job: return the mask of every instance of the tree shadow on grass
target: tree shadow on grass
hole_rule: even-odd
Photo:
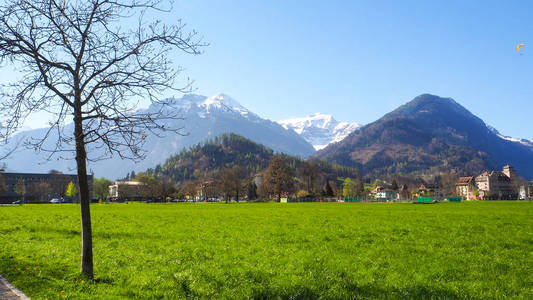
[[[113,278],[103,277],[98,277],[92,280],[88,278],[78,270],[73,269],[68,266],[60,264],[44,264],[33,261],[27,261],[15,258],[13,255],[5,254],[0,256],[0,274],[28,296],[37,298],[51,291],[63,290],[67,286],[71,286],[76,285],[84,281],[99,285],[100,284],[109,285],[114,283]]]
[[[252,298],[257,299],[320,299],[324,298],[329,299],[467,299],[480,300],[484,298],[462,294],[459,294],[453,291],[438,287],[434,287],[427,285],[416,285],[399,289],[394,287],[386,288],[380,287],[376,285],[360,285],[350,284],[341,289],[318,291],[309,287],[304,285],[300,285],[281,288],[263,287],[253,289]]]
[[[144,232],[128,232],[106,231],[93,231],[93,238],[110,239],[159,239],[161,236],[147,234]],[[57,228],[50,226],[28,226],[24,228],[30,232],[36,232],[48,234],[56,234],[65,237],[78,236],[82,235],[80,229]]]

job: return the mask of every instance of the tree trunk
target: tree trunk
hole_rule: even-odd
[[[89,189],[86,162],[87,156],[85,146],[81,113],[81,108],[75,108],[74,118],[75,132],[74,130],[76,145],[76,157],[79,192],[79,196],[81,211],[82,239],[82,249],[81,272],[91,279],[94,277],[93,268],[92,236],[90,209]]]

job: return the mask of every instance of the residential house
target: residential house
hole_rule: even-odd
[[[460,177],[458,181],[456,182],[455,186],[457,195],[469,200],[477,199],[477,197],[474,193],[475,189],[476,191],[476,186],[475,179],[472,175],[467,177]]]
[[[377,193],[386,188],[382,186],[377,185],[379,186],[377,186],[373,189],[371,190],[371,194],[375,197],[376,197]]]
[[[422,184],[418,186],[417,192],[417,196],[425,196],[439,198],[444,198],[444,194],[441,187],[439,185],[435,184]]]
[[[386,201],[396,201],[399,199],[399,195],[398,192],[388,188],[383,188],[376,192],[376,198],[377,200]]]

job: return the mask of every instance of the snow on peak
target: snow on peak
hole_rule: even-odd
[[[219,108],[226,107],[239,110],[245,110],[245,108],[238,102],[234,99],[222,93],[220,93],[205,99],[207,100],[203,101],[202,105],[209,108],[210,107],[214,107]]]
[[[331,143],[340,141],[360,126],[358,123],[340,122],[336,120],[333,116],[319,113],[315,113],[307,117],[292,118],[278,121],[278,123],[288,130],[293,130],[300,135],[306,140],[313,145],[316,150],[319,150],[324,148]]]
[[[497,129],[492,126],[487,124],[486,127],[487,125],[488,130],[500,137],[502,139],[513,142],[519,143],[526,146],[530,147],[533,151],[533,139],[529,140],[526,139],[516,138],[508,136],[502,135]]]
[[[206,112],[209,113],[213,110],[228,112],[235,112],[243,116],[247,117],[252,114],[251,112],[234,99],[227,95],[222,93],[220,93],[205,99],[199,106],[205,109]]]

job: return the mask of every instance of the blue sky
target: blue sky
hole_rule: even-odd
[[[530,15],[533,10],[533,1],[269,1],[182,1],[177,3],[174,15],[182,17],[191,27],[199,31],[211,44],[201,56],[192,58],[180,57],[179,63],[189,69],[185,73],[196,80],[197,93],[209,95],[220,92],[229,94],[251,110],[274,120],[320,112],[331,114],[340,120],[368,123],[422,93],[430,93],[453,98],[504,134],[533,139],[533,20]],[[522,56],[517,54],[515,48],[518,43],[526,43]]]
[[[172,13],[164,17],[167,23],[181,17],[191,29],[196,29],[210,45],[203,55],[194,57],[177,54],[174,61],[187,69],[183,74],[195,80],[196,93],[210,95],[220,92],[228,94],[256,113],[274,120],[307,115],[317,112],[332,114],[339,120],[369,123],[420,94],[429,93],[452,98],[506,135],[531,139],[533,135],[533,38],[533,1],[285,1],[242,1],[178,0]],[[515,48],[518,43],[526,43],[521,56]]]

